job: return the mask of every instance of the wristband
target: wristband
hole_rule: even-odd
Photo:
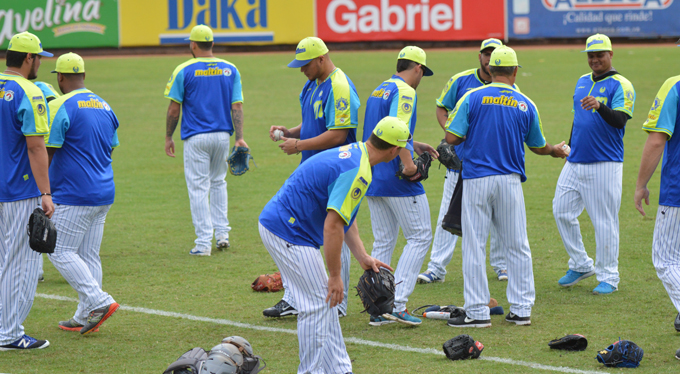
[[[41,195],[41,197],[44,196],[52,196],[52,194],[50,193],[41,193],[40,197]]]

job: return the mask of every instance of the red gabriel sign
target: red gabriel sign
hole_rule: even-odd
[[[317,32],[318,36],[328,42],[399,40],[443,41],[452,40],[481,40],[491,37],[504,38],[504,0],[487,0],[483,1],[473,0],[316,0]]]

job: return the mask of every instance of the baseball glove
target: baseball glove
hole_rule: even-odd
[[[406,180],[413,183],[420,182],[427,179],[432,160],[432,156],[427,152],[423,152],[418,158],[414,159],[414,163],[417,169],[416,173],[410,176],[404,175],[403,172],[404,166],[399,160],[399,171],[395,174],[398,178]]]
[[[248,147],[237,147],[233,146],[231,152],[227,160],[229,166],[229,170],[232,175],[239,176],[245,173],[249,170],[249,161],[253,159],[253,158]]]
[[[251,288],[255,291],[260,292],[277,292],[282,290],[283,286],[281,276],[279,271],[271,275],[267,274],[261,275],[255,279],[255,281],[251,284]]]
[[[443,345],[443,350],[448,359],[455,360],[471,358],[475,359],[479,357],[484,348],[482,343],[474,340],[471,336],[463,334],[464,335],[459,335],[447,341]]]
[[[381,268],[379,273],[374,272],[372,269],[366,270],[360,278],[359,282],[356,288],[359,296],[365,308],[364,312],[368,312],[371,316],[376,317],[386,314],[392,313],[394,306],[395,288],[394,275],[385,268]]]
[[[41,253],[54,253],[57,239],[57,231],[54,224],[45,214],[41,208],[36,208],[29,218],[27,231],[28,229],[29,243],[30,247],[35,251]]]
[[[571,334],[558,339],[551,340],[548,344],[551,349],[555,349],[571,351],[584,351],[587,347],[587,339],[583,335],[577,334]]]
[[[460,159],[455,152],[454,145],[447,143],[444,138],[436,149],[439,154],[438,161],[448,169],[459,171],[462,169],[462,163]]]
[[[620,340],[620,337],[619,340],[606,348],[606,349],[599,351],[596,357],[597,361],[608,367],[619,367],[634,368],[638,367],[643,357],[644,351],[633,342],[626,340]]]

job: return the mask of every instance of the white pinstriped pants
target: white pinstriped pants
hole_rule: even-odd
[[[192,219],[196,235],[195,246],[198,251],[211,251],[212,247],[213,229],[216,238],[220,239],[229,237],[230,228],[227,216],[228,206],[227,184],[225,180],[227,169],[226,160],[229,154],[230,136],[228,132],[215,132],[194,135],[184,141],[184,168],[190,203]]]
[[[657,211],[652,249],[653,247],[652,258],[658,277],[662,282],[672,302],[680,314],[680,208],[660,205]]]
[[[27,317],[31,309],[37,287],[38,270],[40,254],[30,249],[26,226],[33,209],[40,207],[40,198],[31,198],[12,202],[0,202],[0,346],[12,343],[24,335],[24,328],[22,324]]]
[[[262,241],[278,267],[282,276],[288,279],[287,286],[299,313],[297,317],[297,332],[299,343],[299,353],[300,363],[297,374],[344,374],[352,371],[351,361],[348,355],[342,333],[336,306],[331,309],[325,300],[328,292],[328,278],[323,258],[319,250],[313,247],[292,245],[266,229],[262,224],[258,223],[260,233]]]
[[[99,254],[104,230],[105,218],[112,205],[98,206],[74,206],[59,204],[55,204],[55,212],[52,219],[58,231],[56,247],[54,253],[48,255],[50,260],[64,278],[78,294],[80,302],[73,317],[80,324],[85,324],[90,311],[112,304],[115,300],[107,293],[102,290],[102,268]]]
[[[622,187],[622,162],[602,162],[586,164],[567,162],[563,168],[557,183],[555,195],[553,202],[553,213],[566,250],[570,258],[568,265],[572,271],[583,272],[596,271],[598,281],[617,287],[620,279],[618,269],[619,243],[619,212],[621,203]],[[593,260],[589,257],[583,244],[578,217],[585,208],[594,226],[596,245],[596,259],[593,267]]]
[[[465,308],[468,317],[478,320],[486,320],[490,318],[488,305],[490,297],[486,272],[486,243],[491,225],[495,225],[506,256],[508,276],[507,297],[510,304],[510,311],[521,317],[529,317],[535,300],[535,292],[531,253],[527,236],[525,203],[519,174],[509,174],[507,175],[496,175],[473,179],[464,179],[462,206],[462,229],[464,233],[462,247]]]
[[[443,195],[436,226],[430,259],[428,266],[428,270],[440,278],[447,274],[446,268],[452,259],[458,237],[443,229],[442,224],[444,218],[448,211],[452,196],[459,177],[459,172],[448,169],[445,178]],[[499,241],[495,226],[491,224],[490,235],[490,263],[496,273],[502,270],[506,270],[505,256]]]
[[[400,226],[407,241],[395,270],[395,312],[405,311],[408,298],[413,291],[422,265],[432,240],[431,222],[428,202],[425,194],[415,196],[399,197],[381,197],[367,196],[371,218],[374,240],[371,256],[387,264],[391,264],[392,256],[396,245]]]

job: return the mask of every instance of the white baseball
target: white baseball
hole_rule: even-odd
[[[274,137],[274,140],[277,141],[281,140],[281,136],[282,138],[284,135],[283,131],[278,129],[276,131],[275,129],[273,133]]]
[[[562,149],[565,150],[566,153],[569,154],[570,154],[570,150],[571,150],[570,146],[565,144],[565,145],[562,146]]]

